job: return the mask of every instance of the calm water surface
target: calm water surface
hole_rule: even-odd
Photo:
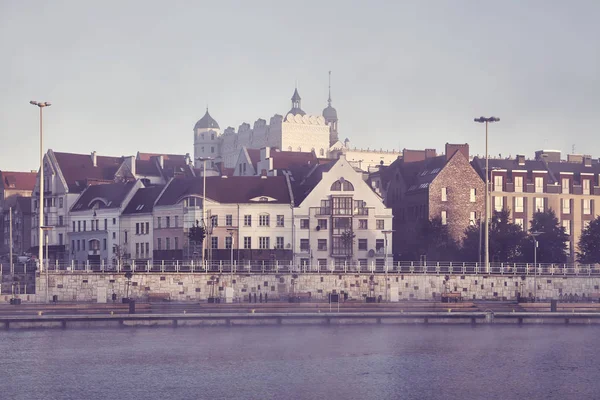
[[[536,326],[532,327],[400,326],[282,327],[187,328],[5,331],[0,333],[0,399],[421,399],[600,399],[600,329],[593,327]]]

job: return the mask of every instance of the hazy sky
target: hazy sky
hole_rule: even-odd
[[[0,0],[0,170],[30,170],[39,167],[38,111],[28,100],[49,101],[54,105],[44,111],[45,149],[119,156],[144,152],[193,153],[193,125],[204,113],[206,104],[222,129],[288,112],[296,80],[305,112],[319,115],[327,104],[327,74],[332,69],[332,99],[338,111],[341,138],[349,138],[354,146],[377,148],[436,148],[441,152],[446,142],[470,143],[472,154],[484,154],[484,126],[473,123],[473,117],[495,115],[502,119],[490,129],[490,155],[524,154],[531,157],[536,149],[546,148],[587,153],[600,158],[600,138],[597,119],[600,102],[600,1],[347,1],[100,1],[74,1]]]

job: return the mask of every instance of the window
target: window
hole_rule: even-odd
[[[75,232],[76,230],[76,223],[74,220],[72,223],[73,226],[72,231]]]
[[[176,237],[174,239],[174,246],[175,250],[178,250],[179,248],[179,239],[180,238]]]
[[[535,212],[544,212],[544,198],[535,198]]]
[[[571,221],[569,220],[563,220],[562,223],[563,229],[564,227],[565,232],[567,235],[571,235]]]
[[[446,187],[442,187],[441,190],[441,201],[445,202],[446,200],[447,202],[447,189]]]
[[[124,243],[126,244],[128,241],[128,233],[125,229],[124,234]]]
[[[259,237],[259,249],[269,249],[270,247],[270,238],[268,237]]]
[[[61,198],[63,197],[59,198],[59,208],[63,208],[63,198]]]
[[[63,226],[64,220],[63,221],[63,216],[59,216],[59,226]]]
[[[166,240],[166,250],[170,250],[170,238],[167,237]]]
[[[266,227],[268,227],[270,224],[270,215],[268,214],[263,214],[259,215],[259,226]]]
[[[151,233],[149,231],[149,222],[146,222],[145,225],[145,230],[146,234],[147,234]],[[177,222],[177,218],[176,216],[176,220]]]
[[[376,229],[379,230],[384,230],[385,228],[385,223],[383,219],[377,219],[376,222]]]
[[[141,244],[137,243],[135,245],[136,258],[139,258],[139,245]]]
[[[58,236],[59,238],[59,245],[63,245],[63,234],[61,233],[60,232]]]
[[[590,193],[590,179],[583,179],[582,182],[583,189],[583,194],[585,195],[589,195]]]
[[[284,227],[284,215],[277,215],[277,223],[276,221],[277,227]]]
[[[211,216],[211,223],[213,227],[217,227],[219,226],[218,223],[218,215],[215,215]]]
[[[233,244],[233,240],[232,236],[226,236],[225,239],[225,248],[227,249],[231,249]]]
[[[136,235],[139,235],[140,233],[139,225],[141,224],[137,223],[136,222],[136,226],[135,231],[136,229]]]
[[[515,176],[514,179],[514,191],[519,193],[522,192],[523,192],[523,177],[521,176]]]
[[[524,223],[524,222],[523,218],[515,218],[514,223],[519,226],[523,229]]]
[[[112,232],[112,238],[115,239],[116,239],[116,232]]]
[[[515,212],[523,212],[524,208],[523,204],[524,202],[524,198],[522,197],[515,197]]]
[[[244,215],[244,226],[250,227],[252,224],[252,219],[251,215]]]
[[[232,220],[233,219],[231,214],[228,214],[224,217],[226,218],[225,223],[226,226],[231,226],[233,225]]]
[[[81,229],[81,221],[77,221],[78,230],[80,233]]]
[[[161,217],[157,217],[157,226],[159,229],[162,228],[162,219]]]
[[[80,241],[82,242],[82,250],[85,251],[86,249],[86,244],[85,240]]]
[[[368,229],[368,220],[366,219],[360,219],[358,229]]]
[[[544,178],[542,177],[535,177],[535,192],[538,193],[542,193],[544,192],[543,188],[544,184]]]
[[[166,219],[166,228],[170,228],[170,216],[167,216]]]
[[[115,225],[116,225],[116,218],[113,218],[112,220],[112,224]]]
[[[562,213],[565,214],[570,214],[570,199],[561,199],[562,207]]]
[[[368,210],[366,207],[366,202],[362,200],[355,200],[354,203],[354,214],[357,215],[368,215]]]
[[[81,249],[80,240],[77,240],[77,251],[80,251]]]
[[[368,243],[367,239],[358,239],[358,250],[368,250]]]
[[[218,237],[214,236],[212,237],[211,238],[211,248],[214,249],[218,249]]]
[[[86,229],[86,222],[88,221],[84,220],[83,223],[83,230],[85,233]]]
[[[284,237],[276,237],[276,249],[283,249],[284,247]]]
[[[477,219],[475,210],[470,212],[469,221],[469,225],[474,226],[476,225]]]
[[[300,222],[300,229],[309,229],[309,219],[301,219]]]
[[[308,251],[309,249],[309,240],[307,239],[300,239],[300,250],[303,251]]]
[[[570,190],[570,182],[569,178],[563,178],[561,179],[562,185],[562,193],[565,194],[569,194]]]
[[[445,211],[441,211],[441,221],[442,225],[447,225],[447,211],[443,210]]]
[[[174,219],[174,224],[175,228],[176,228],[180,227],[177,225],[179,225],[178,216],[175,216]]]
[[[498,212],[503,210],[503,197],[499,196],[495,196],[494,199],[494,210]]]
[[[251,249],[251,237],[244,237],[244,249]]]
[[[103,250],[107,250],[107,240],[105,237],[103,240]]]
[[[104,229],[106,232],[107,228],[107,219],[104,219]]]
[[[476,190],[475,188],[471,188],[470,191],[470,202],[475,202],[476,200]]]
[[[333,191],[354,191],[354,188],[352,184],[346,180],[340,179],[332,184],[330,190]]]
[[[214,153],[215,149],[214,146],[211,146],[211,153]]]
[[[317,221],[318,225],[321,230],[326,230],[327,228],[327,219],[318,219]]]
[[[592,214],[591,213],[591,200],[589,199],[583,199],[583,214],[588,215]]]
[[[590,222],[589,220],[584,220],[583,223],[583,228],[584,230],[588,229]]]
[[[74,251],[75,249],[75,240],[72,240],[71,246],[71,250]]]
[[[318,239],[317,248],[317,250],[322,251],[326,251],[327,249],[327,239]]]
[[[163,239],[159,238],[157,240],[157,250],[162,250],[162,240]]]
[[[352,198],[348,197],[335,197],[331,200],[333,200],[333,215],[352,215],[353,209]]]
[[[376,251],[380,252],[384,250],[385,246],[385,242],[384,239],[376,239]]]
[[[496,175],[495,177],[494,175],[494,191],[503,191],[503,176]]]

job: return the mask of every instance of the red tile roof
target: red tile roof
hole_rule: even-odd
[[[246,148],[248,155],[253,166],[255,170],[256,171],[258,163],[260,160],[260,150],[258,149],[254,149]]]
[[[292,166],[297,165],[314,165],[318,163],[318,160],[314,152],[310,152],[278,151],[272,151],[270,155],[273,160],[273,169],[288,169]]]
[[[20,190],[28,190],[33,191],[36,181],[37,172],[24,172],[4,171],[0,171],[1,181],[3,186],[5,190],[9,189]]]
[[[113,181],[115,174],[122,162],[122,157],[96,156],[97,164],[93,167],[92,157],[88,154],[77,154],[53,152],[54,155],[69,188],[70,192],[78,193],[83,191],[88,184],[92,181]]]
[[[150,213],[152,212],[154,203],[156,199],[160,194],[164,188],[164,185],[158,185],[156,186],[152,186],[145,188],[140,188],[135,194],[129,202],[126,208],[124,209],[123,214],[133,214]]]
[[[169,160],[176,161],[181,163],[185,163],[185,159],[186,157],[185,155],[171,154],[149,153],[144,153],[138,152],[137,157],[138,160],[143,160],[147,161],[151,159],[153,157],[157,157],[162,155],[164,160]]]
[[[72,206],[71,211],[81,211],[90,209],[92,205],[89,203],[98,198],[105,200],[107,204],[103,205],[99,208],[115,208],[120,207],[122,202],[135,185],[135,182],[130,181],[123,183],[118,183],[95,185],[89,186],[79,197],[74,205]]]
[[[280,203],[289,204],[291,200],[286,178],[283,176],[265,177],[255,176],[245,177],[241,176],[223,177],[210,177],[206,176],[206,197],[221,203],[251,203],[251,200],[259,197],[269,197],[275,199],[274,203]],[[193,178],[184,178],[174,179],[170,181],[165,190],[155,205],[169,205],[174,204],[182,198],[189,195],[203,196],[203,177],[195,177]]]

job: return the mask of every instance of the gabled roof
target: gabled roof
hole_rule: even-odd
[[[116,208],[120,207],[123,201],[137,182],[131,181],[123,183],[119,183],[103,184],[88,186],[85,190],[79,197],[75,203],[71,208],[71,212],[77,212],[91,209],[93,204],[91,204],[94,199],[102,199],[100,208]]]
[[[26,172],[4,171],[0,171],[1,182],[5,190],[9,190],[11,189],[16,190],[33,191],[36,182],[37,172]]]
[[[135,167],[136,175],[151,176],[161,176],[161,172],[159,166],[154,158],[149,160],[135,160]]]
[[[290,204],[291,200],[286,178],[283,176],[266,177],[252,176],[212,177],[206,176],[206,197],[217,202],[224,203],[252,203],[254,199],[265,197],[273,199],[272,203],[277,203]],[[203,196],[203,177],[194,177],[192,178],[184,178],[172,179],[156,202],[156,206],[170,205],[175,204],[183,198],[187,196]]]
[[[138,214],[151,213],[153,209],[154,203],[164,188],[164,185],[150,186],[152,187],[142,188],[138,189],[138,190],[129,202],[126,208],[124,209],[123,214]]]
[[[297,166],[290,171],[291,173],[290,181],[294,197],[295,206],[299,206],[321,180],[323,173],[328,172],[338,160],[333,160],[326,164]]]
[[[104,182],[112,181],[116,173],[122,162],[122,157],[96,156],[96,166],[94,166],[91,155],[87,154],[80,154],[53,152],[59,167],[71,193],[81,193],[91,181]]]
[[[164,160],[178,161],[181,163],[186,163],[186,155],[172,154],[149,153],[145,153],[139,152],[137,154],[137,159],[140,160],[149,160],[154,157],[164,156],[163,157]]]
[[[245,148],[251,163],[253,165],[255,172],[257,169],[258,163],[260,160],[260,151],[259,149],[255,149]]]

